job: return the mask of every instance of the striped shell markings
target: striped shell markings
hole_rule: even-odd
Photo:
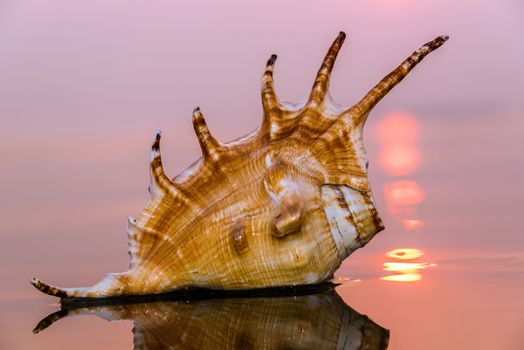
[[[174,300],[143,303],[121,303],[86,306],[82,303],[80,308],[64,308],[44,318],[32,332],[39,333],[64,318],[88,315],[94,315],[109,321],[126,320],[133,321],[134,350],[180,349],[188,350],[201,349],[225,350],[234,349],[300,349],[349,350],[383,350],[387,348],[389,340],[389,331],[351,308],[333,290],[317,294],[271,297],[273,298],[235,298],[192,300]]]
[[[333,102],[328,92],[330,76],[337,55],[346,36],[342,31],[330,47],[315,78],[308,100],[300,105],[279,101],[274,89],[273,76],[276,55],[270,56],[263,75],[261,93],[264,115],[260,128],[247,135],[229,143],[220,143],[210,133],[201,110],[197,107],[193,113],[194,130],[202,150],[202,157],[176,177],[170,178],[164,173],[160,151],[161,133],[155,133],[149,162],[151,200],[137,218],[129,218],[127,228],[131,261],[129,270],[121,273],[110,273],[94,286],[82,288],[57,288],[32,277],[31,283],[42,292],[61,298],[96,298],[163,293],[189,287],[233,290],[319,283],[330,279],[341,263],[352,251],[365,245],[373,236],[384,228],[374,205],[367,177],[368,162],[362,139],[363,127],[372,108],[428,54],[446,41],[447,36],[440,36],[418,49],[374,87],[354,106],[346,109]]]

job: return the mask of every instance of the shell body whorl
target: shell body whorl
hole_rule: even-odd
[[[329,80],[335,59],[346,36],[342,32],[331,46],[317,75],[308,101],[300,106],[279,101],[273,89],[273,72],[276,56],[272,55],[267,64],[262,81],[263,122],[259,129],[240,139],[224,144],[216,140],[209,131],[202,113],[198,107],[193,111],[193,123],[203,157],[172,180],[164,173],[160,151],[160,131],[155,135],[150,158],[150,186],[151,200],[138,218],[129,218],[127,231],[129,239],[130,271],[108,275],[94,287],[64,289],[53,287],[33,278],[32,283],[43,292],[64,298],[86,297],[93,298],[127,295],[162,293],[185,287],[198,287],[220,289],[244,289],[317,283],[329,280],[344,258],[367,243],[373,236],[384,228],[375,208],[367,178],[367,159],[362,140],[363,126],[372,107],[427,54],[444,43],[447,37],[438,37],[415,52],[375,87],[357,105],[345,110],[333,103],[328,93]]]

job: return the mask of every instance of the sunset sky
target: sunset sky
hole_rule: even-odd
[[[508,256],[522,262],[524,242],[521,222],[524,205],[524,95],[524,4],[518,0],[415,1],[411,0],[329,1],[208,1],[52,0],[47,1],[7,0],[0,1],[0,152],[2,179],[0,186],[0,302],[42,298],[27,282],[32,274],[59,285],[77,286],[92,284],[107,272],[127,270],[128,261],[125,229],[127,215],[138,215],[149,199],[147,160],[152,134],[162,128],[162,154],[166,172],[172,178],[200,156],[200,148],[192,130],[191,113],[199,105],[213,134],[225,143],[258,127],[261,121],[260,78],[269,54],[279,54],[274,73],[279,98],[299,103],[306,98],[326,49],[341,29],[348,35],[333,72],[331,94],[338,103],[349,107],[414,50],[440,34],[448,34],[451,40],[429,56],[372,111],[365,129],[365,143],[370,162],[369,175],[375,199],[386,228],[371,244],[344,262],[339,274],[373,279],[373,283],[382,283],[387,252],[401,248],[419,249],[427,254],[412,263],[437,264],[420,273],[435,271],[446,261],[485,259],[480,265]],[[16,312],[5,305],[6,314],[0,314],[0,346],[21,341],[15,336],[36,319],[24,320],[6,329],[7,315]],[[511,271],[522,280],[524,264]]]

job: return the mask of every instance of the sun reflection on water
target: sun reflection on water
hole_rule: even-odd
[[[422,278],[420,271],[427,268],[436,266],[436,264],[424,262],[406,262],[406,260],[415,260],[423,256],[424,254],[421,250],[410,248],[402,248],[393,250],[386,253],[386,257],[402,261],[388,261],[383,264],[383,270],[394,273],[394,274],[382,277],[382,280],[397,282],[412,282],[421,280]]]
[[[383,280],[395,282],[415,282],[421,280],[421,275],[418,273],[401,273],[403,274],[398,274],[386,276],[381,278]]]
[[[421,250],[412,248],[401,248],[403,249],[398,249],[392,250],[386,253],[386,256],[392,258],[403,260],[408,260],[415,259],[422,256],[424,254]]]

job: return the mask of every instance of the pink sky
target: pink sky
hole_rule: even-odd
[[[426,59],[372,111],[364,136],[370,160],[370,180],[386,229],[367,247],[347,260],[340,273],[376,275],[388,250],[408,246],[436,252],[435,261],[474,255],[521,254],[524,243],[521,226],[524,180],[524,100],[522,96],[524,77],[524,6],[517,0],[418,1],[412,0],[332,1],[132,1],[126,0],[50,1],[4,0],[0,3],[0,153],[2,177],[0,184],[0,278],[0,300],[47,299],[31,289],[27,279],[33,274],[60,285],[88,285],[108,271],[125,271],[128,263],[125,227],[127,216],[139,213],[148,200],[148,150],[153,132],[161,127],[165,170],[172,177],[201,155],[197,141],[192,131],[191,112],[196,105],[200,106],[214,135],[224,142],[256,129],[261,121],[260,77],[269,54],[278,53],[275,74],[277,92],[282,99],[297,102],[305,99],[325,51],[340,29],[349,34],[332,76],[331,93],[338,103],[350,106],[417,47],[441,34],[450,34],[448,43]],[[408,173],[390,173],[382,161],[381,121],[395,113],[406,113],[416,121],[417,137],[407,142],[421,159]],[[424,193],[423,200],[412,208],[417,217],[397,217],[387,210],[386,186],[397,181],[413,181]],[[26,348],[34,339],[17,340],[37,319],[21,320],[9,328],[7,317],[0,314],[0,343]],[[407,233],[402,219],[423,220],[423,228]],[[359,301],[359,311],[373,317],[374,308]],[[378,321],[392,322],[393,318],[380,316]]]

